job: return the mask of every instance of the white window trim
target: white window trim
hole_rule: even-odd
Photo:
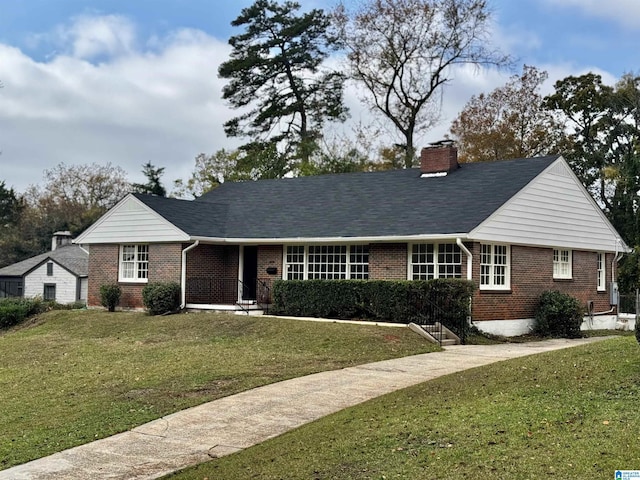
[[[563,248],[553,248],[553,279],[569,280],[573,278],[572,274],[573,268],[572,262],[573,252],[571,249]],[[556,272],[556,265],[563,265],[568,264],[568,273],[566,274]],[[556,253],[557,251],[559,259],[562,252],[567,252],[568,262],[555,261]]]
[[[413,265],[423,265],[421,264],[413,264],[413,249],[414,245],[432,244],[434,247],[433,256],[434,254],[434,279],[445,278],[458,278],[462,279],[465,278],[465,274],[463,270],[463,259],[465,256],[464,251],[462,251],[456,243],[444,242],[437,243],[423,242],[408,243],[407,254],[407,280],[413,281]],[[440,264],[438,260],[440,251],[440,245],[448,244],[457,246],[460,251],[460,277],[440,276],[439,269],[440,265],[453,265],[451,264]]]
[[[597,292],[606,292],[606,254],[603,252],[597,252]]]
[[[147,278],[138,278],[137,275],[139,265],[138,254],[138,246],[148,246],[148,244],[122,244],[119,249],[118,270],[118,282],[123,283],[148,283],[149,263],[147,259]],[[134,261],[135,265],[134,271],[135,277],[133,278],[128,278],[123,276],[123,253],[124,247],[128,246],[136,246],[135,259]],[[149,253],[147,249],[147,255]]]
[[[479,282],[479,289],[485,291],[503,291],[511,289],[511,245],[507,244],[493,243],[481,243],[479,258],[479,262],[480,266],[478,282]],[[495,277],[495,246],[501,246],[506,247],[505,284],[503,285],[496,285],[494,281]],[[489,284],[482,284],[481,266],[483,265],[482,260],[482,245],[491,246],[491,259],[489,276],[490,282]]]
[[[370,245],[366,243],[348,244],[342,243],[302,244],[295,244],[283,245],[283,255],[282,280],[288,280],[288,274],[289,272],[287,260],[287,247],[293,247],[298,246],[303,247],[304,252],[303,255],[303,280],[309,280],[309,246],[347,246],[346,257],[346,272],[345,280],[351,280],[351,247],[364,245],[365,247]],[[356,263],[353,265],[363,265],[360,263]],[[370,265],[368,261],[366,265]]]

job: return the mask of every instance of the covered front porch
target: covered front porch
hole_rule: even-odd
[[[185,301],[185,308],[208,310],[246,311],[255,310],[267,310],[271,302],[271,291],[274,279],[280,278],[282,247],[249,245],[233,245],[201,244],[189,251],[186,258]]]

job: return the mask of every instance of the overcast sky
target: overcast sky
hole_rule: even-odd
[[[222,81],[217,78],[217,66],[229,56],[228,38],[236,32],[229,24],[251,0],[0,0],[0,104],[0,180],[22,193],[30,184],[42,183],[44,170],[58,164],[109,163],[123,167],[133,182],[143,181],[141,166],[148,161],[166,170],[163,180],[169,189],[176,178],[186,179],[193,168],[196,155],[236,146],[238,141],[226,139],[221,125],[234,114],[221,99]],[[602,74],[606,82],[613,83],[625,72],[640,73],[640,0],[489,0],[494,16],[492,42],[518,59],[515,72],[459,71],[452,85],[444,93],[442,123],[417,141],[418,148],[443,137],[458,112],[472,95],[503,85],[509,75],[520,72],[523,63],[549,71],[548,93],[557,79],[592,71]],[[357,91],[351,86],[347,94],[352,122],[370,123],[371,116],[359,103]],[[299,0],[304,8],[332,8],[334,0]],[[352,126],[341,127],[348,133]]]

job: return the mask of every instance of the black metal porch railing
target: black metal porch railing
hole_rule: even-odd
[[[240,292],[242,300],[251,301],[255,301],[266,309],[271,302],[271,279],[257,279],[253,285],[235,278],[192,277],[187,279],[186,286],[186,302],[193,304],[218,305],[239,305],[238,298]]]
[[[238,299],[238,278],[220,278],[198,277],[187,278],[186,287],[186,299],[187,303],[198,304],[223,305],[233,305],[237,303]]]

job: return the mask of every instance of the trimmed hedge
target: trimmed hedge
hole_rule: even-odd
[[[456,333],[465,325],[469,307],[469,300],[474,290],[474,283],[465,280],[453,279],[439,279],[428,281],[340,280],[310,280],[304,281],[280,280],[273,283],[273,313],[283,315],[333,318],[340,319],[356,319],[397,323],[430,323],[438,320]]]
[[[576,298],[558,291],[546,291],[541,294],[535,316],[535,323],[534,330],[538,335],[559,338],[578,338],[582,336],[580,329],[583,319],[583,309],[581,304]]]
[[[166,283],[158,282],[156,283],[151,283],[145,286],[142,291],[143,303],[151,315],[158,315],[178,310],[180,306],[181,286],[175,282],[168,282]]]
[[[42,312],[46,309],[46,305],[40,298],[5,298],[0,300],[0,328],[4,329],[18,324],[25,320],[31,316]]]

